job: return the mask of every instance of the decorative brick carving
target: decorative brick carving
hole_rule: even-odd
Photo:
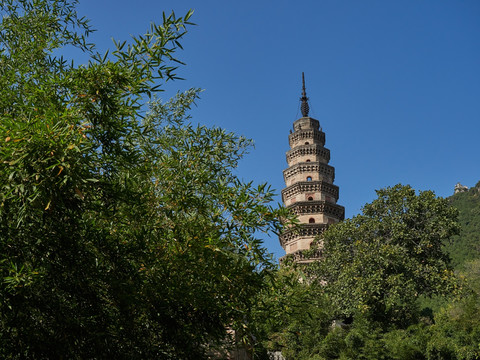
[[[312,239],[319,235],[323,233],[327,227],[327,224],[320,224],[316,223],[314,224],[303,224],[297,228],[293,229],[289,229],[283,232],[279,237],[281,246],[284,247],[288,243],[298,238],[305,237],[312,237]]]
[[[286,183],[289,178],[298,174],[305,173],[312,173],[314,172],[327,177],[332,177],[332,180],[334,180],[334,168],[328,165],[316,162],[307,162],[303,163],[299,163],[288,168],[283,171]]]
[[[306,214],[325,214],[333,217],[339,220],[344,220],[344,207],[339,205],[334,204],[323,201],[307,201],[303,202],[297,202],[287,207],[290,209],[297,215]]]
[[[325,135],[326,134],[321,131],[312,129],[308,129],[304,130],[296,131],[289,135],[289,143],[291,148],[295,143],[296,143],[300,141],[311,140],[313,140],[313,143],[320,144],[323,146],[325,143]]]
[[[282,190],[282,201],[284,202],[288,199],[298,194],[303,193],[320,192],[325,193],[331,195],[337,202],[339,195],[339,190],[338,186],[321,181],[310,182],[304,181],[302,182],[298,182]]]
[[[330,159],[330,150],[323,147],[317,144],[310,144],[308,145],[304,145],[296,147],[288,151],[286,154],[287,163],[290,164],[295,158],[308,155],[316,156],[324,160],[327,164]]]

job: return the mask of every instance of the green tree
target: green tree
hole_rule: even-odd
[[[428,343],[427,350],[428,359],[443,359],[443,358],[472,360],[480,358],[480,259],[465,263],[464,270],[459,276],[462,284],[461,289],[457,297],[456,297],[435,315],[435,322],[431,327],[431,336]]]
[[[254,322],[264,333],[262,337],[263,341],[258,346],[270,351],[280,351],[288,359],[312,359],[314,355],[319,353],[324,338],[329,334],[334,317],[330,304],[322,289],[308,282],[301,269],[291,266],[283,266],[272,278],[271,286],[261,293],[255,307],[255,315]]]
[[[430,191],[423,191],[418,194],[409,186],[397,186],[376,191],[379,198],[364,206],[362,214],[328,229],[323,239],[324,257],[320,278],[326,280],[330,295],[339,308],[340,314],[345,318],[350,318],[357,314],[362,314],[385,328],[395,325],[405,327],[415,322],[417,314],[416,303],[420,295],[429,296],[448,292],[454,286],[453,275],[443,243],[459,232],[456,221],[457,211],[449,206],[447,200],[437,197]]]
[[[301,283],[285,283],[283,293],[287,299],[277,294],[271,300],[281,299],[280,304],[288,304],[294,311],[284,312],[284,317],[271,328],[270,337],[273,341],[268,345],[273,349],[282,349],[289,359],[440,359],[442,354],[455,353],[454,347],[460,343],[453,340],[441,329],[451,327],[452,323],[445,320],[445,314],[434,317],[439,324],[433,325],[432,317],[424,317],[418,305],[418,297],[439,294],[450,294],[453,288],[460,292],[443,246],[458,230],[456,209],[450,207],[447,200],[438,198],[430,191],[416,192],[409,186],[396,186],[377,191],[378,198],[371,203],[364,206],[362,214],[330,227],[316,243],[323,248],[323,260],[300,268],[306,275]],[[468,326],[476,326],[476,317],[472,316]],[[474,339],[476,335],[471,334],[469,339]],[[455,326],[465,323],[458,321]],[[439,340],[447,339],[448,344]]]
[[[459,210],[459,223],[461,227],[460,235],[454,237],[452,242],[446,244],[446,248],[452,259],[452,263],[456,269],[461,269],[464,263],[480,258],[480,182],[478,182],[475,187],[470,188],[468,191],[455,194],[448,198],[452,206]]]
[[[218,349],[228,347],[227,326],[236,330],[239,337],[248,340],[250,309],[257,293],[266,286],[265,279],[275,266],[255,234],[279,229],[278,217],[288,215],[271,207],[272,192],[266,185],[254,186],[239,180],[232,172],[249,147],[250,141],[216,128],[194,127],[189,124],[186,112],[198,96],[198,90],[190,90],[165,103],[155,101],[145,118],[143,102],[168,79],[173,80],[179,61],[174,56],[189,25],[190,11],[186,16],[164,15],[162,25],[152,25],[145,35],[133,38],[129,43],[119,41],[111,54],[99,55],[86,39],[91,30],[87,21],[75,12],[75,0],[5,0],[1,2],[0,53],[0,358],[42,358],[196,359],[205,358]],[[89,64],[77,66],[58,55],[66,46],[75,46],[91,57]]]

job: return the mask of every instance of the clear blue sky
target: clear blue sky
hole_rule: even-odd
[[[358,214],[362,206],[375,198],[375,189],[402,183],[420,190],[432,189],[439,196],[451,196],[456,181],[471,187],[480,179],[480,1],[438,0],[358,1],[324,0],[298,1],[142,0],[136,2],[121,0],[83,0],[77,9],[91,20],[97,31],[91,38],[102,50],[111,47],[110,39],[127,40],[130,34],[143,34],[151,21],[160,22],[162,11],[184,14],[190,7],[196,11],[192,19],[198,26],[192,27],[183,44],[185,49],[179,55],[188,65],[178,73],[187,80],[169,84],[165,96],[194,86],[206,89],[192,114],[194,122],[218,126],[253,139],[256,145],[237,171],[241,177],[258,183],[268,182],[279,191],[284,187],[282,170],[286,168],[285,153],[288,149],[288,134],[294,120],[299,117],[299,99],[301,87],[301,71],[305,72],[312,117],[318,119],[326,134],[327,146],[331,151],[331,163],[336,169],[336,183],[340,188],[339,204],[346,207],[346,218]],[[275,236],[265,239],[266,246],[278,257],[284,254]]]

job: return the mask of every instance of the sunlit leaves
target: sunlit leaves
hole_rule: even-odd
[[[145,117],[144,98],[161,89],[164,81],[177,78],[176,71],[181,62],[175,55],[190,24],[191,11],[184,16],[164,15],[162,25],[153,24],[146,33],[127,42],[117,42],[115,51],[99,55],[85,38],[91,31],[87,21],[75,12],[76,1],[23,0],[1,2],[3,19],[0,28],[0,326],[0,358],[77,358],[198,359],[208,357],[208,350],[227,346],[227,326],[236,330],[241,338],[253,340],[251,308],[259,292],[267,286],[266,280],[276,267],[256,233],[280,231],[280,216],[287,220],[288,214],[271,206],[273,192],[268,186],[242,182],[233,172],[251,144],[249,140],[218,128],[195,126],[189,123],[187,111],[198,97],[199,90],[192,89],[165,103],[153,101],[149,115]],[[55,55],[71,44],[91,56],[89,64],[78,66]]]
[[[377,191],[379,197],[363,208],[363,214],[332,227],[325,233],[323,273],[333,296],[345,316],[351,316],[356,313],[367,314],[386,326],[393,323],[407,324],[415,318],[415,304],[418,296],[445,293],[454,288],[453,274],[443,247],[444,242],[458,232],[455,209],[450,208],[446,200],[435,197],[431,191],[421,192],[417,195],[413,189],[408,186],[397,185],[393,187]]]

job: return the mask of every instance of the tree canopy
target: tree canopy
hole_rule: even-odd
[[[428,296],[446,292],[454,286],[452,269],[443,243],[458,233],[457,210],[449,206],[447,199],[438,198],[430,191],[422,191],[417,195],[410,186],[397,185],[391,188],[382,189],[377,191],[378,198],[371,203],[364,206],[362,214],[330,228],[323,237],[324,259],[320,276],[326,281],[329,292],[339,306],[343,315],[349,318],[357,313],[367,314],[374,320],[388,326],[393,324],[408,325],[414,315],[414,305],[420,295]]]
[[[281,287],[269,298],[283,315],[277,322],[267,323],[271,340],[263,344],[271,349],[279,349],[291,359],[473,359],[478,355],[475,346],[478,316],[471,316],[478,307],[478,298],[471,284],[455,276],[444,246],[458,231],[457,210],[449,206],[448,200],[436,197],[431,191],[416,191],[409,186],[397,185],[377,191],[377,199],[365,205],[360,215],[329,227],[316,244],[322,249],[322,260],[305,266],[293,264],[293,268],[283,269],[276,284]],[[436,295],[449,299],[449,306],[433,314],[429,308],[421,307],[421,300]],[[282,281],[282,274],[288,269],[294,272],[300,281],[295,283]],[[458,336],[446,335],[453,329],[458,329]],[[454,316],[462,313],[462,319],[470,318],[467,323]],[[289,294],[287,299],[279,294]]]
[[[169,79],[174,81],[180,61],[175,56],[190,25],[191,11],[184,16],[164,15],[162,25],[152,24],[148,32],[127,42],[119,41],[112,53],[98,54],[87,36],[92,30],[87,20],[75,13],[76,0],[7,0],[1,2],[0,47],[0,275],[0,358],[39,358],[198,359],[228,347],[227,327],[236,330],[237,338],[250,339],[249,310],[257,292],[265,287],[265,280],[275,265],[255,233],[279,230],[278,216],[289,217],[283,210],[274,210],[269,204],[273,195],[268,186],[242,182],[232,171],[250,146],[248,140],[222,130],[190,125],[187,111],[198,97],[199,90],[191,89],[166,102],[153,101],[146,117],[144,102]],[[91,56],[88,64],[77,65],[62,58],[62,49],[73,45]]]
[[[454,241],[446,244],[447,249],[452,259],[452,263],[457,269],[470,261],[480,258],[480,181],[476,185],[465,192],[460,192],[449,197],[450,204],[459,210],[459,223],[461,227],[460,234],[453,239]]]

